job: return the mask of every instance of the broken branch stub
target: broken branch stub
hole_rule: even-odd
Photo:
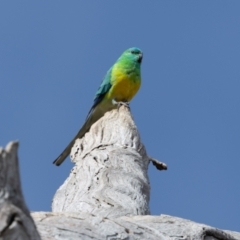
[[[7,145],[6,149],[0,148],[0,239],[17,239],[22,240],[33,239],[37,240],[41,238],[40,237],[37,231],[34,223],[26,206],[22,193],[19,174],[17,152],[18,146],[18,142],[11,142]]]

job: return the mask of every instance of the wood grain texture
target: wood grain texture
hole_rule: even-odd
[[[71,159],[76,164],[72,170],[70,175],[56,193],[53,200],[52,207],[53,212],[88,212],[100,216],[111,217],[115,217],[131,215],[144,215],[149,214],[149,203],[150,187],[147,172],[149,161],[145,148],[141,142],[140,137],[135,124],[128,108],[122,105],[120,108],[106,113],[103,117],[92,126],[89,132],[85,134],[84,138],[76,140],[71,152]]]
[[[192,221],[176,217],[166,215],[154,216],[133,216],[114,218],[108,218],[96,216],[88,213],[68,213],[66,212],[58,213],[37,212],[32,214],[43,240],[55,239],[62,240],[66,239],[97,240],[146,240],[144,239],[153,240],[240,240],[240,233],[237,232],[223,231],[204,224],[200,224]]]

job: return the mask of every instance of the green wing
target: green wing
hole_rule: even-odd
[[[102,82],[95,95],[93,106],[91,108],[88,114],[86,119],[88,119],[91,114],[96,106],[101,102],[105,95],[109,90],[112,86],[111,82],[110,79],[111,81],[112,67],[107,73]]]

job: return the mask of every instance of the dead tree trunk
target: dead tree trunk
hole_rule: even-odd
[[[240,240],[240,233],[220,230],[203,224],[198,224],[191,221],[166,215],[156,216],[122,216],[126,215],[143,215],[149,212],[148,204],[149,200],[149,187],[147,175],[148,162],[152,161],[158,170],[166,169],[166,165],[148,157],[139,137],[138,133],[129,112],[125,107],[108,113],[101,120],[96,123],[83,139],[77,141],[72,151],[72,158],[76,165],[68,178],[56,194],[53,203],[54,210],[61,211],[60,213],[38,212],[32,214],[43,239],[99,239],[160,239],[164,240],[203,239]],[[0,149],[0,239],[36,240],[40,239],[39,235],[23,199],[20,185],[17,156],[17,143],[12,142],[7,146],[6,150]]]
[[[76,164],[72,170],[70,175],[56,193],[53,200],[52,207],[53,212],[87,212],[102,216],[115,217],[131,215],[145,215],[149,214],[149,203],[150,187],[147,173],[148,165],[150,160],[146,153],[145,148],[141,142],[140,137],[131,115],[129,109],[123,106],[118,109],[109,112],[91,127],[90,131],[81,139],[77,139],[71,153],[71,159]]]
[[[32,239],[36,240],[41,239],[36,229],[35,225],[25,204],[21,189],[19,173],[18,166],[18,160],[17,156],[18,142],[11,142],[7,145],[6,150],[0,147],[0,239],[15,239],[22,240]]]

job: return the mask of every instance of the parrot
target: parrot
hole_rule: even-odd
[[[107,112],[113,109],[117,109],[121,105],[129,106],[129,103],[138,91],[140,87],[141,83],[141,64],[143,56],[142,52],[139,48],[133,47],[124,51],[111,68],[107,72],[95,95],[94,101],[92,106],[83,125],[73,139],[64,150],[56,159],[53,163],[57,166],[61,165],[70,153],[71,149],[74,144],[76,139],[81,138],[88,132],[93,124],[97,121]]]

